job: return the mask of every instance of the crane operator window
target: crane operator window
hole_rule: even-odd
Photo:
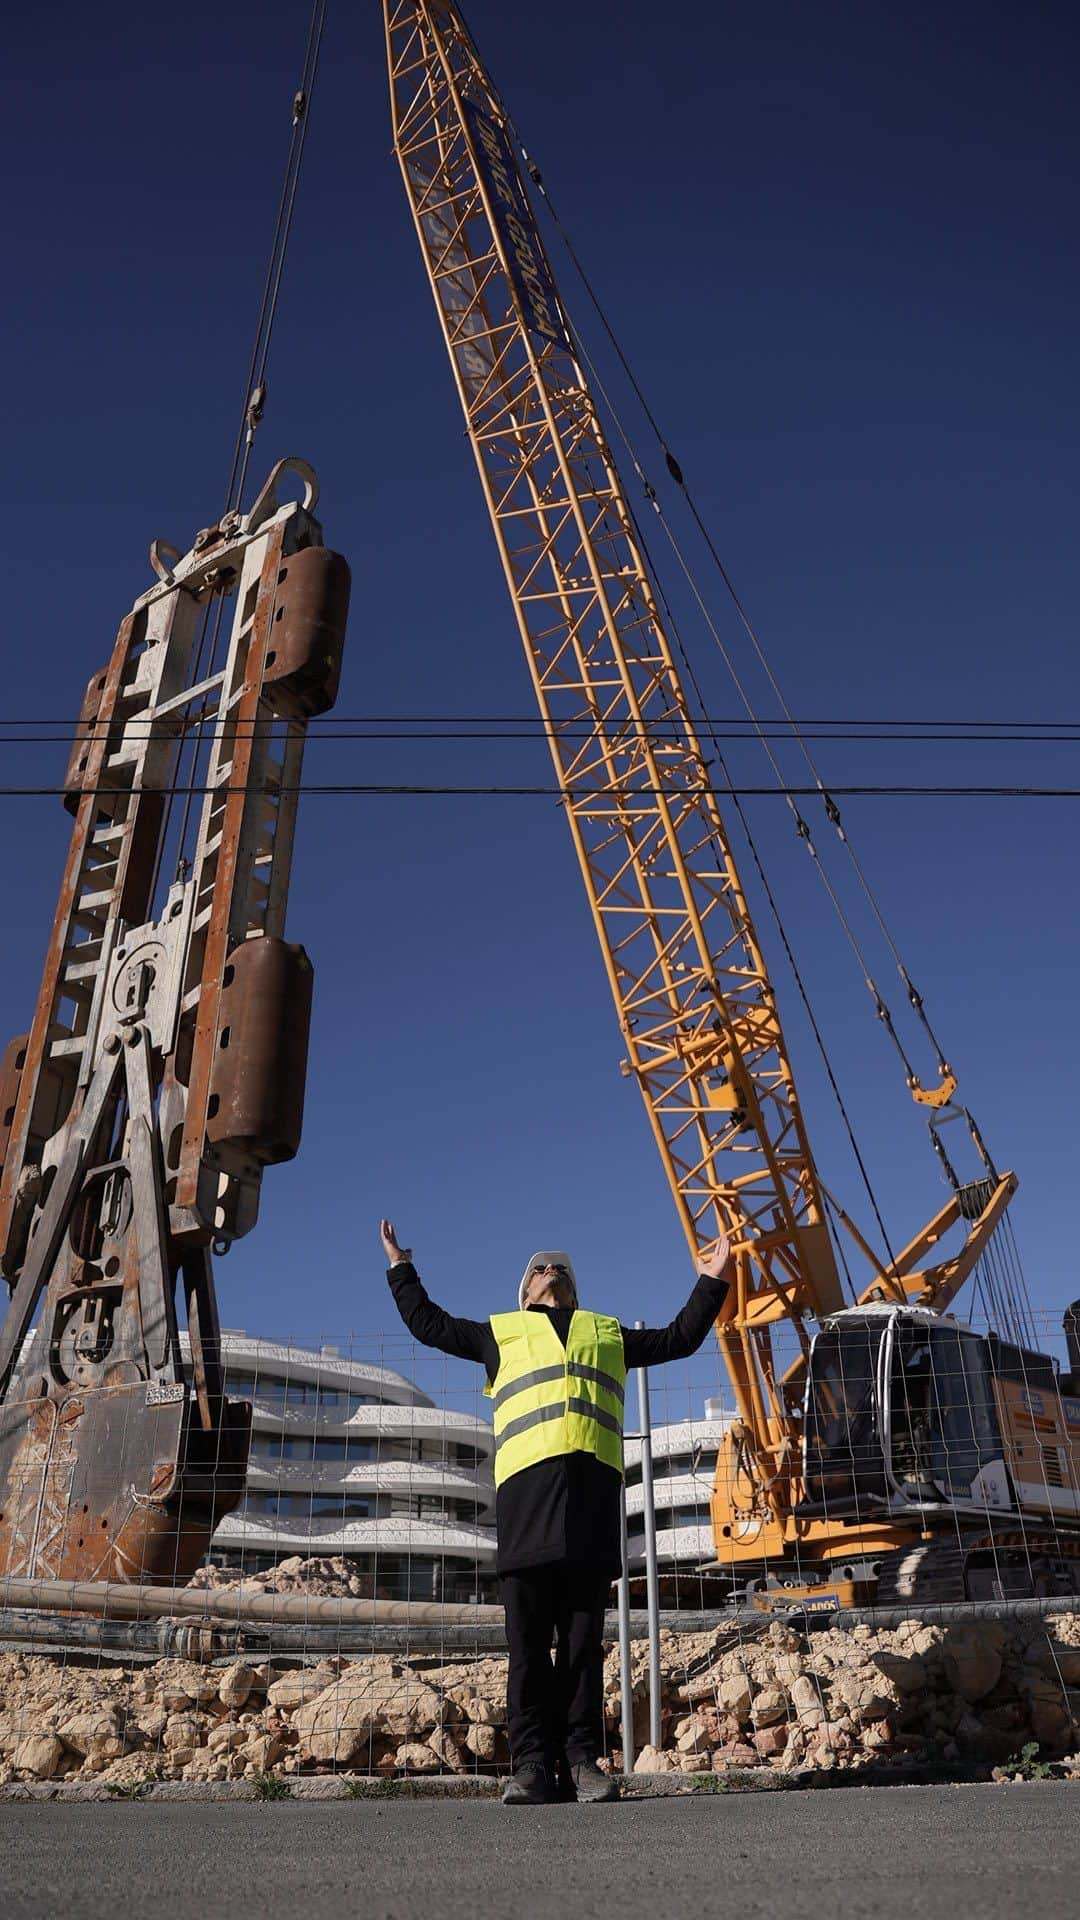
[[[913,1500],[969,1499],[982,1466],[1001,1458],[1002,1450],[986,1361],[986,1346],[977,1337],[954,1327],[901,1321],[897,1329],[890,1380],[892,1471],[902,1490]]]
[[[805,1468],[807,1502],[834,1511],[857,1510],[860,1499],[886,1499],[887,1487],[878,1434],[876,1374],[883,1332],[880,1325],[851,1324],[827,1327],[814,1339],[806,1415]]]

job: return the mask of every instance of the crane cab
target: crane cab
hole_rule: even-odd
[[[946,1515],[982,1520],[1036,1513],[1080,1524],[1080,1381],[1062,1376],[1053,1358],[976,1331],[953,1317],[914,1307],[868,1306],[843,1311],[825,1320],[811,1345],[804,1408],[800,1518],[863,1519],[885,1516],[929,1526]]]

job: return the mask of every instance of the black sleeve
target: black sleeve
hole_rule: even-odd
[[[499,1365],[498,1348],[489,1322],[451,1316],[431,1300],[412,1263],[402,1262],[389,1269],[387,1277],[397,1307],[408,1330],[417,1341],[453,1356],[478,1362],[486,1367],[489,1380],[494,1380]]]
[[[690,1297],[678,1314],[665,1328],[623,1328],[625,1361],[628,1368],[654,1365],[685,1358],[696,1352],[703,1342],[725,1299],[728,1289],[727,1281],[701,1275]]]

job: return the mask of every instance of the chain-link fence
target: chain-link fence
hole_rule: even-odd
[[[627,1382],[625,1579],[613,1590],[604,1681],[604,1765],[616,1771],[798,1771],[925,1762],[952,1768],[1046,1765],[1080,1747],[1080,1417],[1075,1352],[1049,1320],[1011,1341],[948,1318],[871,1309],[838,1342],[826,1328],[809,1358],[776,1350],[804,1408],[799,1451],[753,1457],[716,1347]],[[119,1789],[150,1779],[218,1780],[327,1770],[356,1776],[495,1775],[508,1769],[505,1648],[496,1574],[494,1432],[479,1370],[416,1346],[404,1332],[276,1342],[224,1331],[225,1392],[251,1421],[246,1466],[224,1462],[214,1501],[186,1526],[182,1488],[130,1487],[174,1525],[175,1553],[163,1569],[159,1529],[152,1580],[116,1563],[103,1541],[99,1566],[87,1559],[93,1502],[64,1499],[66,1442],[17,1379],[2,1414],[21,1441],[3,1493],[12,1546],[0,1579],[0,1780],[91,1776]],[[771,1497],[780,1476],[797,1497],[784,1541]],[[124,1471],[123,1431],[112,1432],[107,1471]],[[91,1577],[63,1578],[68,1544]]]

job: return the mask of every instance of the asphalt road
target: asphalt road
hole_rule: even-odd
[[[1080,1909],[1080,1785],[1042,1784],[1001,1787],[859,1789],[658,1799],[608,1806],[508,1810],[489,1802],[370,1802],[231,1804],[6,1804],[0,1807],[0,1907],[6,1920],[142,1920],[213,1920],[219,1915],[271,1920],[487,1920],[515,1914],[526,1920],[696,1920],[715,1914],[750,1920],[819,1920],[847,1914],[879,1920],[1010,1920],[1033,1913],[1041,1920],[1074,1920]]]

